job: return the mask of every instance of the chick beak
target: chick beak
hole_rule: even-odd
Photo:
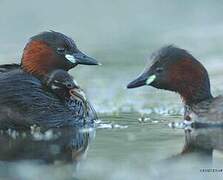
[[[67,54],[65,55],[66,59],[67,59],[74,64],[92,65],[101,65],[97,60],[86,55],[82,52],[79,49],[78,51],[72,54]]]

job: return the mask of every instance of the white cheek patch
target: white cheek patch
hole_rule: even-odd
[[[52,85],[51,88],[52,90],[59,89],[59,87],[54,85]]]
[[[74,56],[69,54],[66,54],[65,57],[67,59],[71,62],[74,63],[76,63],[76,60]]]
[[[156,78],[156,75],[152,75],[150,76],[149,76],[146,82],[147,85],[151,84]]]
[[[76,86],[78,86],[78,84],[74,79],[73,82],[75,85]]]

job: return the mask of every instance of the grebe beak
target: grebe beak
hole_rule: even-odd
[[[77,52],[76,52],[72,54],[67,54],[65,55],[66,59],[67,59],[71,62],[75,64],[91,65],[101,65],[97,60],[86,55],[83,52],[79,51]]]

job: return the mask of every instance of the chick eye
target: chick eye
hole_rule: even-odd
[[[57,47],[57,52],[60,54],[64,54],[65,52],[65,48],[61,47],[59,47],[58,49]]]
[[[73,88],[73,84],[72,83],[68,83],[67,82],[66,87],[70,89]]]
[[[159,67],[157,69],[156,67],[156,72],[159,73],[161,73],[163,70],[163,68]]]

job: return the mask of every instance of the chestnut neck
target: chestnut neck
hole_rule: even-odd
[[[41,41],[32,41],[28,43],[24,49],[23,55],[21,61],[21,66],[24,71],[35,76],[36,77],[40,79],[44,78],[46,74],[47,74],[54,69],[55,69],[59,68],[59,64],[54,52],[53,51],[45,42]]]
[[[210,87],[210,83],[208,75],[205,75],[207,76],[202,78],[204,78],[199,86],[199,84],[196,84],[196,81],[189,86],[180,88],[178,92],[182,98],[184,103],[188,106],[190,107],[199,103],[206,100],[213,99],[213,97],[211,93]]]
[[[181,53],[181,54],[175,57],[175,61],[173,61],[173,64],[170,64],[169,72],[168,81],[171,86],[169,88],[174,91],[180,94],[183,100],[186,105],[191,106],[200,102],[208,99],[213,98],[210,88],[210,82],[208,73],[205,67],[196,59],[191,55],[188,53]]]

